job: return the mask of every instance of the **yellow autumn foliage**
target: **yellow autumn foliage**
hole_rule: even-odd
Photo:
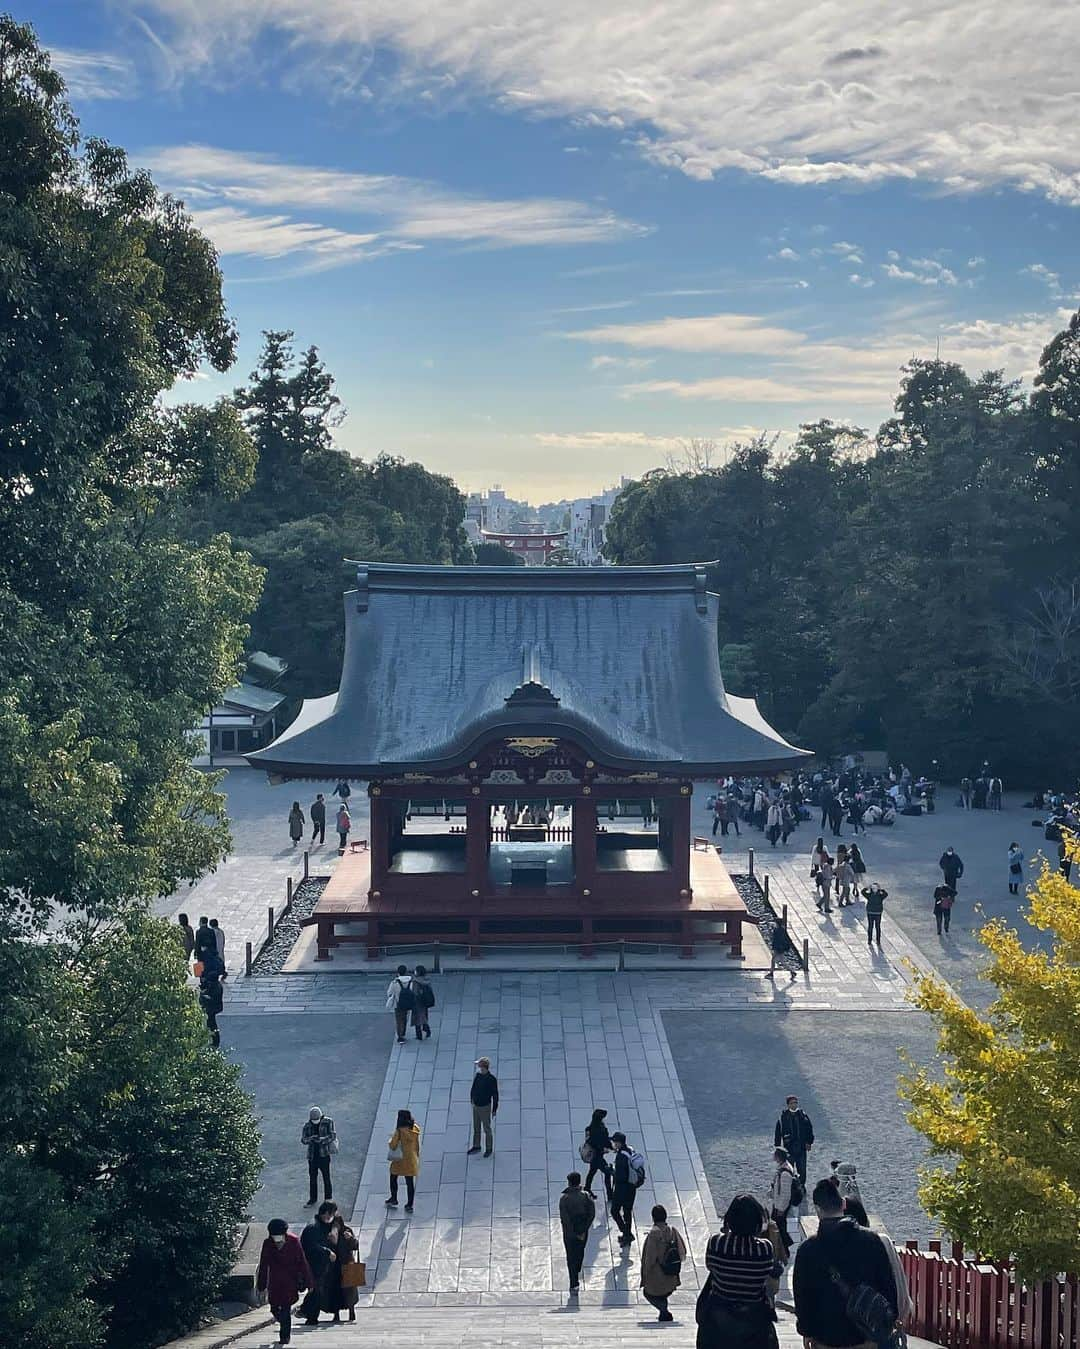
[[[939,1059],[935,1065],[912,1069],[899,1080],[911,1124],[929,1140],[935,1161],[922,1171],[919,1194],[925,1210],[951,1235],[988,1259],[1014,1259],[1021,1273],[1031,1279],[1080,1270],[1080,889],[1046,863],[1030,893],[1024,920],[1047,937],[1034,949],[1025,949],[1016,931],[999,920],[986,924],[977,935],[990,957],[984,976],[996,988],[996,997],[984,1016],[968,1008],[937,978],[921,975],[912,994],[916,1006],[930,1014],[937,1024]],[[1071,858],[1080,863],[1080,843],[1073,837],[1066,842]]]

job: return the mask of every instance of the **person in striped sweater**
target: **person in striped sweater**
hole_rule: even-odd
[[[767,1236],[768,1216],[760,1202],[751,1194],[737,1194],[724,1215],[722,1232],[709,1239],[705,1259],[709,1275],[699,1295],[697,1307],[697,1349],[777,1349],[776,1318],[767,1293],[767,1280],[777,1277],[782,1267]]]

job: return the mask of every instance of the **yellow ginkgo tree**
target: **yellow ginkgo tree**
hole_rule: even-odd
[[[1026,949],[1016,932],[998,919],[985,925],[977,936],[991,957],[984,975],[998,993],[984,1015],[971,1010],[934,976],[919,977],[913,996],[916,1005],[934,1018],[939,1032],[939,1062],[911,1069],[899,1080],[911,1124],[929,1140],[935,1161],[923,1170],[919,1193],[924,1208],[955,1239],[987,1259],[1013,1259],[1021,1275],[1033,1279],[1080,1270],[1080,890],[1047,863],[1030,891],[1026,921],[1050,938],[1037,949]],[[1080,842],[1073,836],[1065,845],[1074,861],[1080,861]]]

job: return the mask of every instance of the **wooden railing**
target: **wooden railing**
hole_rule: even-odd
[[[907,1326],[908,1332],[951,1349],[1080,1349],[1080,1286],[1075,1275],[1062,1276],[1031,1285],[1021,1283],[1011,1265],[965,1257],[962,1246],[954,1242],[950,1256],[942,1253],[940,1241],[930,1241],[926,1251],[920,1250],[917,1242],[909,1242],[899,1251],[915,1307]]]
[[[543,842],[549,843],[558,842],[573,842],[573,830],[571,826],[523,826],[513,827],[524,829],[544,829]],[[511,840],[511,830],[505,827],[492,827],[488,833],[492,842],[506,842]]]

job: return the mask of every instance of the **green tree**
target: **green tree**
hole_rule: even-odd
[[[977,936],[992,958],[984,974],[998,994],[984,1016],[970,1010],[933,976],[918,979],[914,1003],[937,1021],[943,1078],[932,1068],[911,1067],[901,1080],[901,1093],[910,1105],[909,1121],[926,1137],[943,1164],[924,1169],[919,1195],[928,1212],[970,1249],[992,1259],[1015,1259],[1022,1274],[1035,1280],[1080,1268],[1080,1151],[1077,1146],[1080,1117],[1080,892],[1056,870],[1045,865],[1030,895],[1027,922],[1050,939],[1049,949],[1025,949],[1017,933],[998,920],[985,925]],[[1076,840],[1069,840],[1070,856],[1080,858]]]
[[[254,1184],[254,1121],[223,1059],[209,1051],[175,946],[146,913],[148,902],[216,865],[229,845],[224,803],[212,780],[191,767],[192,728],[235,676],[260,580],[256,568],[218,536],[185,544],[162,525],[195,495],[244,492],[252,480],[255,453],[232,405],[162,411],[158,396],[206,360],[224,370],[234,348],[214,252],[178,204],[158,194],[147,174],[130,172],[122,151],[94,140],[81,143],[59,79],[29,29],[0,17],[0,607],[0,1000],[0,1049],[12,1070],[0,1123],[0,1183],[15,1200],[35,1189],[40,1203],[5,1206],[5,1240],[21,1254],[0,1269],[0,1315],[22,1343],[148,1345],[193,1320],[232,1250],[230,1226],[242,1216]],[[207,1220],[194,1215],[195,1164],[212,1152],[225,1183]],[[43,1239],[55,1264],[46,1308],[32,1285]],[[125,1311],[135,1285],[160,1293]],[[163,1148],[170,1129],[178,1151]]]
[[[524,564],[524,559],[502,544],[489,542],[484,542],[474,546],[475,565],[513,567]]]

